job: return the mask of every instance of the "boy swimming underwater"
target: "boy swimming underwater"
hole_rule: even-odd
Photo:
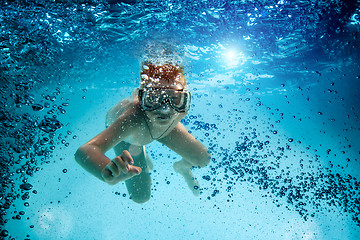
[[[190,107],[190,93],[187,88],[186,80],[182,68],[176,65],[169,64],[157,65],[150,63],[145,63],[142,68],[140,86],[137,93],[130,101],[124,100],[113,107],[107,114],[106,120],[108,127],[103,131],[78,149],[75,155],[75,159],[79,165],[101,180],[112,185],[124,180],[132,201],[143,203],[149,200],[151,196],[151,180],[149,172],[152,168],[152,164],[145,150],[145,146],[155,140],[163,144],[181,156],[181,160],[173,164],[174,170],[183,176],[192,192],[196,195],[200,194],[199,186],[191,171],[191,167],[204,167],[210,162],[210,155],[206,147],[193,137],[180,122],[187,114]],[[104,154],[113,147],[117,157],[111,160]]]

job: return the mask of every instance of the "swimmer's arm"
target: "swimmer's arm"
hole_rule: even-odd
[[[106,126],[111,125],[111,123],[115,121],[115,119],[120,115],[118,114],[124,107],[124,105],[129,104],[129,100],[125,99],[118,103],[109,110],[106,115]]]
[[[174,151],[182,157],[189,165],[189,167],[204,167],[208,165],[210,161],[210,155],[207,148],[191,134],[188,131],[181,123],[178,123],[174,129],[166,136],[164,138],[157,140],[162,143]]]
[[[132,123],[131,119],[122,118],[118,118],[115,122],[99,134],[78,149],[75,154],[75,159],[77,163],[90,173],[99,179],[107,182],[103,175],[103,169],[112,161],[107,157],[105,156],[105,152],[106,152],[120,142],[129,135],[132,129]],[[120,181],[123,179],[117,179]]]

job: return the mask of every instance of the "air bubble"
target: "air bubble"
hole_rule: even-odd
[[[43,119],[39,125],[39,128],[45,132],[47,133],[51,132],[55,132],[55,131],[63,126],[57,119],[53,117],[54,118],[49,118],[45,117],[45,119]]]
[[[41,105],[39,104],[36,104],[32,105],[33,112],[34,111],[40,111],[44,109],[45,108]]]
[[[43,145],[45,145],[49,143],[49,138],[45,137],[44,137],[40,140],[40,144]]]
[[[29,183],[25,183],[20,185],[20,189],[25,190],[30,190],[34,187]]]
[[[9,234],[10,233],[6,230],[2,230],[0,234],[1,237],[7,237]]]

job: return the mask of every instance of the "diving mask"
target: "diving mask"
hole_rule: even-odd
[[[157,109],[167,102],[171,105],[170,106],[178,112],[184,112],[189,110],[190,106],[191,96],[189,91],[185,90],[174,90],[170,89],[152,88],[145,89],[139,89],[139,95],[138,93],[140,104],[143,110],[148,111],[152,111]]]

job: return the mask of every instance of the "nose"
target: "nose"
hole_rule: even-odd
[[[162,105],[159,110],[160,110],[162,114],[170,114],[171,112],[171,106],[170,108],[169,103],[165,102],[167,103],[162,104]]]

